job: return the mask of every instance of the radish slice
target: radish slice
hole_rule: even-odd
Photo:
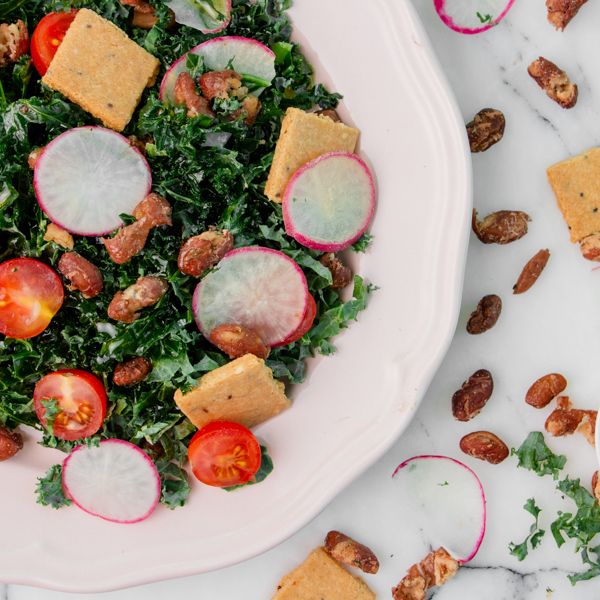
[[[138,203],[150,192],[152,180],[149,165],[139,151],[131,146],[126,138],[115,132],[101,127],[83,127],[70,130],[55,138],[44,150],[35,165],[34,182],[35,191],[39,205],[51,221],[74,234],[85,236],[96,236],[108,234],[123,224],[119,214],[131,214]]]
[[[254,330],[269,347],[279,346],[298,329],[304,318],[308,306],[309,294],[306,279],[300,267],[290,258],[278,251],[261,247],[246,247],[229,252],[220,262],[217,269],[206,276],[198,285],[194,293],[193,308],[198,326],[207,339],[215,327],[222,324],[238,324]]]
[[[503,19],[514,4],[514,0],[434,0],[435,8],[440,18],[448,27],[460,33],[467,34],[475,34],[483,32],[495,26]]]
[[[133,523],[141,521],[150,516],[158,504],[161,493],[161,484],[159,474],[152,460],[138,447],[128,442],[117,439],[102,440],[97,447],[82,445],[78,446],[68,455],[63,464],[62,483],[66,496],[84,511],[109,521],[121,523]]]
[[[267,46],[256,40],[248,38],[235,36],[225,36],[211,39],[193,48],[189,52],[203,57],[205,67],[210,71],[220,71],[231,68],[243,76],[251,78],[255,86],[252,93],[258,96],[266,86],[270,85],[275,76],[275,55]],[[161,83],[160,90],[160,99],[164,102],[174,104],[174,89],[178,76],[186,70],[186,64],[187,54],[185,54],[168,69]]]
[[[358,239],[367,229],[373,217],[375,208],[375,189],[372,176],[367,166],[357,155],[343,152],[332,152],[321,156],[301,167],[292,177],[285,190],[283,200],[283,214],[286,232],[304,246],[320,251],[333,252],[346,248]]]
[[[411,458],[399,465],[393,475],[399,497],[399,505],[416,516],[415,527],[422,528],[434,548],[442,546],[461,563],[466,563],[473,559],[482,543],[486,527],[486,501],[483,488],[477,476],[471,469],[461,462],[446,456],[425,455]]]
[[[231,0],[169,0],[164,3],[174,12],[176,22],[201,31],[206,34],[219,32],[226,28],[231,19]]]

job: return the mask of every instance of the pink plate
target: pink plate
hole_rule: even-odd
[[[0,466],[3,492],[0,497],[3,532],[13,543],[0,545],[0,581],[48,587],[74,592],[102,591],[218,569],[249,558],[277,545],[315,517],[340,491],[377,460],[406,429],[451,341],[458,315],[471,209],[470,161],[464,123],[414,11],[407,0],[333,0],[318,3],[318,19],[314,2],[297,1],[291,12],[298,38],[316,69],[317,78],[343,93],[342,119],[362,129],[360,153],[377,178],[378,205],[372,228],[374,241],[368,253],[353,256],[353,268],[380,287],[359,320],[336,340],[337,354],[311,361],[307,382],[290,392],[295,406],[255,431],[269,446],[276,468],[266,482],[231,494],[194,483],[189,506],[172,512],[162,506],[145,522],[124,526],[100,520],[74,508],[54,510],[36,505],[33,494],[36,479],[48,466],[61,460],[61,454],[37,446],[27,431],[26,450]],[[378,89],[376,107],[369,90]]]

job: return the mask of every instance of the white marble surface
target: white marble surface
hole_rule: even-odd
[[[422,452],[459,456],[458,439],[467,432],[480,428],[494,431],[510,445],[517,446],[531,430],[541,430],[548,411],[536,411],[523,403],[524,392],[537,376],[558,369],[570,379],[569,393],[577,406],[596,408],[600,377],[597,366],[600,353],[600,311],[596,310],[600,291],[600,276],[569,242],[567,233],[545,179],[545,168],[553,162],[600,143],[600,70],[598,64],[600,4],[589,3],[563,34],[554,31],[545,21],[544,1],[520,1],[503,24],[489,32],[473,37],[461,36],[445,28],[433,13],[432,0],[414,0],[467,120],[482,107],[499,107],[507,117],[505,140],[488,152],[474,157],[475,203],[482,213],[506,208],[525,209],[533,218],[528,236],[506,247],[485,246],[471,239],[461,317],[453,344],[406,436],[380,461],[336,499],[317,519],[287,542],[260,557],[220,572],[101,595],[108,600],[151,600],[195,598],[199,600],[268,599],[279,577],[302,559],[332,527],[344,530],[372,546],[381,558],[382,570],[368,581],[381,599],[390,597],[389,589],[402,577],[407,567],[427,552],[429,542],[415,529],[412,517],[397,506],[389,479],[394,467],[403,459]],[[541,546],[522,564],[507,553],[510,540],[522,541],[532,520],[521,508],[527,498],[534,496],[543,510],[541,524],[547,528],[557,509],[568,507],[554,491],[552,481],[518,469],[513,458],[495,467],[466,458],[482,479],[488,496],[488,531],[478,557],[435,595],[441,600],[484,598],[488,600],[597,599],[600,579],[572,588],[565,574],[581,565],[570,544],[558,550],[548,532]],[[541,54],[561,64],[580,85],[580,101],[572,111],[564,111],[545,97],[526,74],[527,63]],[[492,371],[497,385],[486,409],[468,425],[452,420],[449,397],[472,371],[485,367]],[[467,335],[464,328],[467,316],[481,295],[497,292],[504,300],[504,310],[496,329],[477,337]],[[594,453],[582,438],[549,440],[552,448],[568,455],[568,473],[588,481],[595,467]],[[522,297],[513,297],[510,290],[524,262],[542,247],[552,250],[550,264],[536,286]],[[0,600],[67,600],[74,596],[24,587],[0,585]]]

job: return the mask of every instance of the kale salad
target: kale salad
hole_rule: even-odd
[[[341,97],[314,81],[311,66],[291,38],[292,26],[286,12],[292,0],[245,0],[193,2],[150,0],[0,0],[0,235],[0,450],[12,440],[19,446],[17,426],[30,426],[43,432],[42,445],[68,452],[71,478],[66,484],[62,465],[53,466],[37,485],[38,501],[56,508],[73,501],[86,510],[86,500],[76,499],[81,455],[112,440],[115,460],[122,460],[131,444],[143,452],[157,472],[160,502],[172,508],[184,505],[191,490],[186,468],[192,441],[207,427],[214,437],[214,423],[198,422],[175,397],[192,398],[200,415],[218,393],[216,376],[236,359],[261,377],[260,397],[284,396],[283,385],[303,383],[307,357],[335,352],[332,339],[364,310],[372,287],[346,267],[334,252],[345,249],[363,253],[371,241],[366,231],[374,210],[374,188],[367,167],[353,153],[356,139],[334,112]],[[85,65],[74,75],[68,55],[84,16],[108,35],[122,37],[123,54],[139,52],[154,73],[141,88],[130,118],[119,133],[111,133],[95,98],[85,96]],[[254,330],[244,321],[221,316],[233,294],[249,297],[248,286],[271,268],[284,271],[303,292],[290,335],[276,335],[264,322]],[[106,185],[116,185],[121,167],[110,163],[122,151],[132,169],[131,188],[120,193],[113,208],[120,226],[80,234],[78,223],[100,219],[112,205],[108,192],[94,195],[95,170],[77,166],[95,152],[96,166],[104,161]],[[322,206],[307,208],[317,180],[330,178],[350,219],[335,215],[337,240],[322,222]],[[61,397],[60,384],[75,381],[104,400],[96,431],[82,435],[65,435],[66,422],[87,423],[93,410],[77,404],[77,386]],[[266,447],[260,445],[253,472],[244,478],[227,478],[239,463],[211,467],[227,490],[263,480],[273,467]],[[244,63],[235,51],[227,58],[227,43],[244,38],[257,42],[263,57],[249,56],[247,63],[271,59],[272,81],[235,65]],[[264,195],[276,153],[279,170],[285,161],[308,163],[296,172],[279,202]],[[316,159],[298,156],[300,143],[283,140],[283,120],[324,144]],[[56,217],[75,196],[74,171],[84,196],[90,194],[88,214],[78,209],[64,219]],[[199,271],[185,264],[184,248],[194,239],[188,258],[208,251],[211,259]],[[24,316],[40,320],[48,316],[44,329],[23,333],[17,320]],[[115,106],[105,100],[102,110],[114,109],[129,92],[129,80],[112,89]],[[140,196],[124,211],[121,203],[139,178]],[[160,287],[150,302],[141,297],[143,282]],[[61,297],[54,309],[46,298],[58,285]],[[186,53],[213,38],[212,51]],[[91,77],[101,77],[106,63],[94,63]],[[256,421],[243,417],[232,428],[252,427]],[[191,464],[193,473],[202,481],[202,465]],[[125,241],[125,257],[111,243]],[[52,387],[49,376],[62,376],[64,381]],[[32,286],[14,283],[21,274]],[[69,78],[84,74],[75,87]],[[237,421],[224,413],[218,421]],[[223,453],[222,438],[212,438]],[[314,243],[316,229],[324,239]],[[151,190],[143,181],[151,175]]]

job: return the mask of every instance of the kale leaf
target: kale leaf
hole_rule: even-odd
[[[58,464],[51,466],[44,476],[39,478],[36,486],[37,502],[42,505],[58,509],[64,506],[69,506],[73,502],[64,495],[62,484],[62,465]]]
[[[520,561],[524,560],[528,554],[530,545],[532,550],[539,546],[546,531],[539,528],[539,515],[541,510],[535,503],[535,499],[531,498],[526,501],[526,504],[522,507],[534,517],[534,522],[530,528],[529,534],[522,543],[518,544],[511,542],[509,546],[510,553],[516,557]]]
[[[549,449],[544,440],[542,432],[531,432],[521,446],[516,451],[513,447],[511,453],[518,457],[518,466],[535,472],[538,476],[551,475],[555,480],[558,479],[559,473],[564,467],[566,462],[566,457],[563,455],[556,455]]]

